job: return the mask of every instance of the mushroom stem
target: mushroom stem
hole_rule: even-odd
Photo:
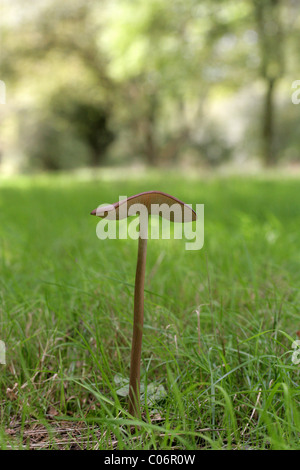
[[[135,417],[140,417],[140,376],[141,354],[143,329],[144,309],[144,286],[146,262],[147,242],[147,238],[141,238],[141,234],[139,238],[137,263],[135,283],[134,304],[133,337],[132,335],[131,363],[130,372],[129,395],[129,413]]]

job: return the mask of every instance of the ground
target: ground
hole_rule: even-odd
[[[299,229],[300,219],[299,179],[265,174],[258,177],[197,175],[163,171],[131,175],[104,170],[86,175],[61,175],[11,177],[0,181],[0,255],[1,271],[0,304],[0,339],[6,343],[6,365],[0,365],[1,421],[0,448],[131,449],[228,449],[300,449],[299,366],[292,361],[293,345],[300,327],[299,313],[300,249]],[[142,420],[132,421],[127,412],[126,386],[129,373],[131,335],[133,315],[133,292],[137,247],[136,240],[99,240],[96,235],[97,219],[88,214],[100,204],[115,202],[120,197],[148,190],[160,190],[171,194],[190,204],[205,203],[205,244],[200,251],[186,251],[184,240],[150,240],[148,244],[145,303],[145,324],[142,355],[142,382],[145,392],[142,405]]]

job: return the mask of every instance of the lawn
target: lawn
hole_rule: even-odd
[[[156,171],[129,176],[107,170],[87,176],[62,174],[34,177],[26,176],[0,180],[0,339],[6,343],[6,365],[1,365],[0,385],[1,415],[0,448],[79,449],[299,449],[300,419],[299,365],[292,363],[292,345],[300,328],[299,310],[300,306],[300,216],[299,179],[273,176],[247,177],[208,177]],[[185,251],[185,240],[149,240],[148,247],[145,295],[145,324],[142,354],[143,415],[141,420],[132,420],[127,412],[126,382],[129,376],[130,352],[133,316],[133,294],[137,248],[136,240],[99,240],[96,235],[97,219],[88,214],[101,203],[116,202],[119,197],[153,189],[169,193],[190,204],[203,203],[205,207],[205,244],[200,251]]]

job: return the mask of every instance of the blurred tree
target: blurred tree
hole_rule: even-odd
[[[67,134],[91,153],[90,164],[101,164],[104,154],[116,148],[129,158],[143,158],[151,165],[174,163],[191,151],[211,164],[224,161],[234,154],[230,139],[237,121],[222,109],[226,97],[232,98],[239,91],[264,84],[262,121],[259,128],[255,127],[254,140],[261,143],[261,153],[266,166],[277,162],[275,120],[280,118],[276,102],[279,81],[286,75],[287,66],[296,73],[296,59],[300,28],[296,13],[300,9],[294,0],[239,0],[147,0],[100,0],[96,1],[76,0],[46,0],[34,2],[15,0],[14,5],[4,0],[5,19],[3,39],[2,69],[11,86],[15,83],[15,112],[21,116],[21,125],[30,113],[23,113],[24,109],[36,116],[36,126],[41,126],[40,139],[52,135],[57,145],[60,138],[65,141]],[[247,101],[243,101],[242,114],[247,115]],[[122,142],[122,146],[109,146],[115,140]],[[58,152],[71,146],[61,143]],[[56,153],[54,144],[51,156]],[[253,146],[247,150],[253,154]]]
[[[51,98],[49,108],[52,114],[52,119],[57,119],[64,120],[66,125],[68,124],[74,134],[86,144],[90,151],[91,157],[90,162],[92,166],[97,166],[102,162],[107,149],[114,139],[114,134],[110,129],[108,123],[110,113],[102,104],[94,100],[88,101],[87,98],[81,97],[72,90],[68,89],[59,89]]]
[[[208,96],[209,88],[213,83],[206,72],[218,34],[212,35],[210,28],[211,2],[203,1],[200,5],[198,0],[175,0],[168,2],[161,0],[152,0],[148,2],[141,0],[130,1],[120,0],[111,4],[107,12],[107,23],[109,27],[105,29],[102,36],[104,48],[111,59],[108,65],[108,72],[121,89],[124,106],[122,115],[125,125],[135,137],[134,142],[136,153],[145,155],[150,165],[169,162],[177,159],[182,149],[186,147],[203,120],[204,103]],[[128,97],[131,103],[128,107]]]
[[[20,129],[20,139],[22,142],[22,150],[28,159],[28,163],[23,165],[27,171],[36,169],[46,171],[69,170],[90,164],[90,156],[89,149],[85,143],[74,133],[67,128],[63,128],[52,118],[48,115],[38,113],[27,116],[22,116],[22,125]]]
[[[285,34],[283,30],[282,19],[281,0],[255,0],[253,4],[259,40],[260,54],[261,59],[260,74],[265,83],[265,94],[263,110],[262,129],[262,154],[266,165],[271,166],[275,164],[277,160],[274,143],[275,129],[275,92],[278,81],[284,74],[284,59],[285,47],[284,49]]]

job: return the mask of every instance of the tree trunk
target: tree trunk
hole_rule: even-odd
[[[148,108],[147,112],[145,116],[144,133],[144,150],[147,161],[150,166],[154,166],[157,165],[158,159],[158,149],[156,143],[156,133],[155,131],[157,115],[157,111],[158,107],[156,94],[153,91],[148,97]]]
[[[276,161],[276,158],[274,146],[274,128],[275,94],[274,95],[276,79],[272,78],[268,78],[266,82],[267,84],[267,88],[265,97],[263,117],[262,130],[262,145],[263,157],[265,165],[269,167],[275,165]]]
[[[148,164],[151,166],[155,166],[157,162],[157,149],[155,144],[154,131],[154,126],[152,121],[150,121],[146,124],[145,139],[145,152]]]

